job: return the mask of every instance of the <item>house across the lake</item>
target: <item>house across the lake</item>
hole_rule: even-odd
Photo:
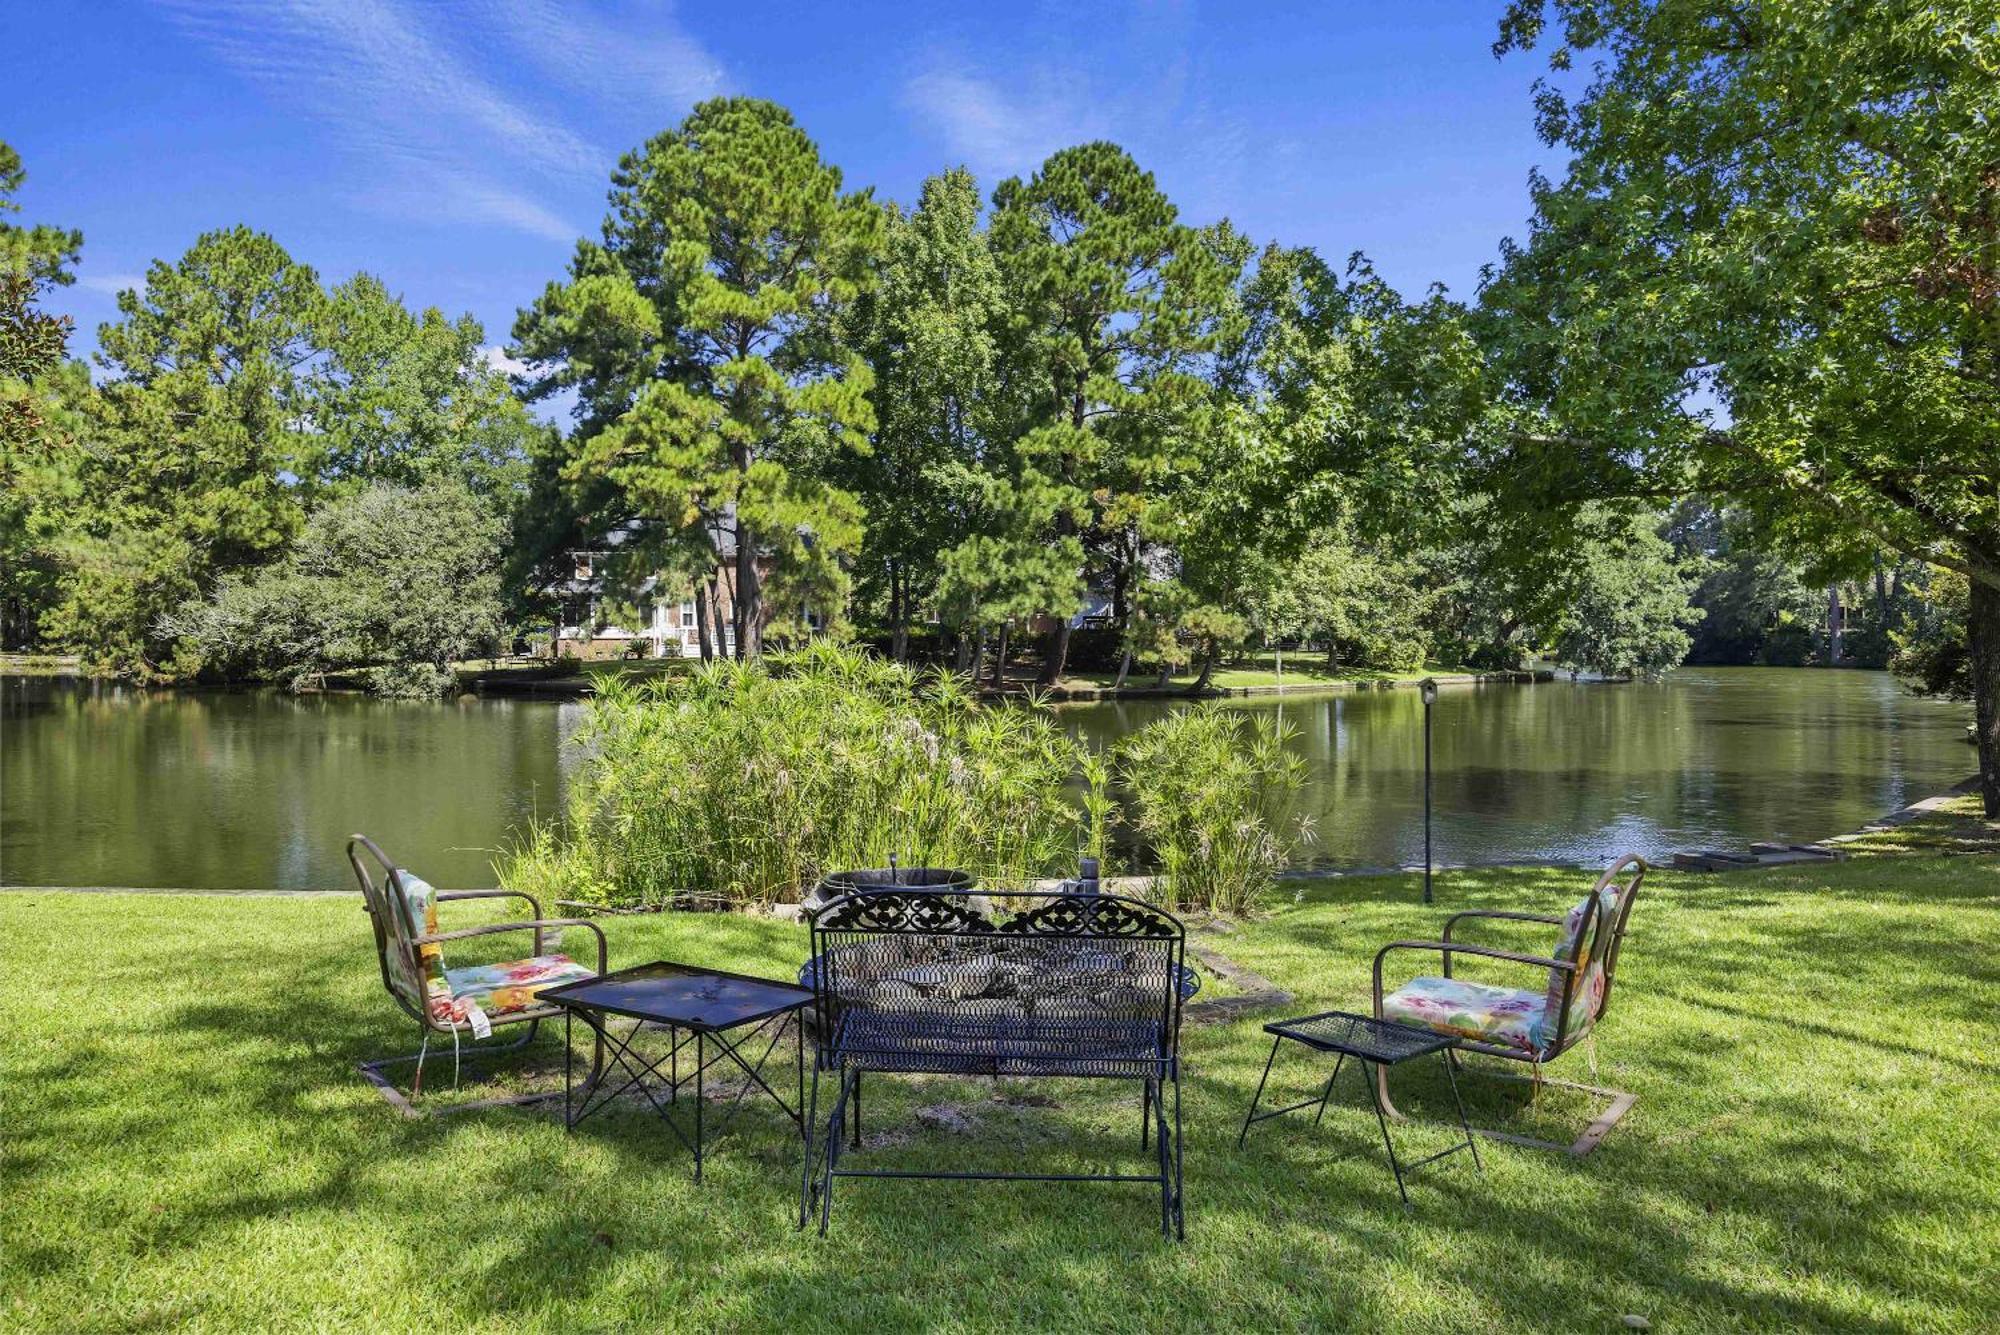
[[[698,591],[692,584],[648,576],[630,600],[643,614],[634,625],[608,620],[604,587],[604,563],[615,553],[610,549],[572,551],[565,557],[570,573],[556,588],[559,609],[556,624],[532,646],[537,656],[567,656],[588,660],[628,657],[700,657],[700,616],[697,606]],[[717,656],[733,656],[735,646],[733,628],[733,580],[716,579],[710,610],[710,638]]]
[[[558,600],[557,622],[531,642],[535,656],[596,660],[627,657],[700,657],[702,609],[697,600],[706,597],[710,640],[716,657],[735,656],[733,549],[720,552],[721,571],[705,591],[684,577],[648,576],[626,602],[635,605],[641,616],[613,618],[605,588],[606,562],[615,555],[618,542],[615,534],[603,549],[577,549],[566,554],[567,575],[553,590]],[[768,628],[778,611],[767,598],[761,613]],[[815,631],[823,624],[819,615],[807,609],[804,622]],[[768,578],[769,560],[759,557],[759,575]]]

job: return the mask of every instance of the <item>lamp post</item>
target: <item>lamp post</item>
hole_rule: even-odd
[[[1427,905],[1433,903],[1432,781],[1432,708],[1438,693],[1437,682],[1428,676],[1418,684],[1423,707],[1424,793],[1424,868],[1423,903]]]

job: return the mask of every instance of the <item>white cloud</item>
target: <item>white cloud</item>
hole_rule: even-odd
[[[101,274],[79,273],[76,277],[76,286],[88,291],[115,298],[120,293],[129,289],[144,289],[146,280],[145,275],[136,273],[111,273]]]
[[[918,132],[939,139],[953,160],[965,162],[989,186],[1004,176],[1032,173],[1054,151],[1097,139],[1118,142],[1155,176],[1188,221],[1207,222],[1224,216],[1254,187],[1266,185],[1280,159],[1274,143],[1208,99],[1200,54],[1188,51],[1178,20],[1144,24],[1138,41],[1141,54],[1116,66],[1086,65],[1061,59],[1043,60],[1003,79],[965,62],[935,55],[903,84],[902,101]]]
[[[545,73],[575,85],[601,86],[606,96],[631,96],[638,82],[655,85],[678,102],[721,85],[720,65],[662,15],[636,32],[541,0],[488,0],[477,9],[430,8],[404,0],[154,0],[196,39],[277,102],[320,122],[367,176],[362,202],[426,220],[490,223],[552,240],[570,240],[579,233],[546,207],[550,187],[606,175],[616,155],[574,131],[562,116],[560,99],[540,107],[485,70],[491,65],[495,39],[520,48]]]
[[[1091,108],[1086,98],[1045,86],[1035,94],[1009,95],[993,81],[957,69],[935,66],[908,79],[903,90],[903,103],[921,123],[942,138],[947,148],[984,179],[1028,172],[1059,148],[1106,136],[1109,127],[1102,113]]]
[[[512,376],[526,376],[532,373],[527,363],[508,356],[504,348],[497,345],[486,345],[479,348],[479,354],[487,366],[500,373]]]
[[[720,92],[726,84],[722,64],[676,22],[668,7],[652,3],[625,7],[624,21],[616,22],[581,5],[550,0],[486,0],[501,32],[547,76],[578,92],[616,106],[657,104],[657,109],[676,121],[691,104]]]
[[[387,216],[443,225],[492,224],[564,245],[574,242],[583,232],[538,201],[532,194],[510,188],[478,174],[441,167],[394,177],[353,196],[357,204]]]

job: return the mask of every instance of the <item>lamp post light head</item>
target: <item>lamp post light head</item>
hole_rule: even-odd
[[[1438,692],[1438,683],[1432,678],[1427,677],[1419,683],[1419,689],[1422,701],[1427,707],[1435,702]]]

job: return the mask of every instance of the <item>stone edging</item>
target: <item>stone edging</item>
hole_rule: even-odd
[[[1046,691],[1042,698],[1055,703],[1112,702],[1123,700],[1199,699],[1296,695],[1301,696],[1376,691],[1417,689],[1424,678],[1389,678],[1324,681],[1307,680],[1298,686],[1272,684],[1234,687],[1212,687],[1195,694],[1186,687],[1127,687],[1120,689],[1105,687],[1061,688]],[[1441,686],[1492,684],[1535,684],[1555,681],[1556,674],[1551,668],[1516,671],[1442,674],[1429,678]],[[997,693],[986,687],[980,694],[1010,696],[1021,692],[1004,688]]]
[[[1876,819],[1856,830],[1819,841],[1824,844],[1835,845],[1854,841],[1906,825],[1934,812],[1956,798],[1978,791],[1980,778],[1976,773],[1945,791],[1920,800]]]
[[[1193,1001],[1185,1006],[1183,1016],[1191,1023],[1204,1024],[1234,1021],[1251,1012],[1290,1005],[1294,996],[1262,976],[1204,945],[1189,943],[1189,952],[1210,970],[1243,990],[1236,995]]]

